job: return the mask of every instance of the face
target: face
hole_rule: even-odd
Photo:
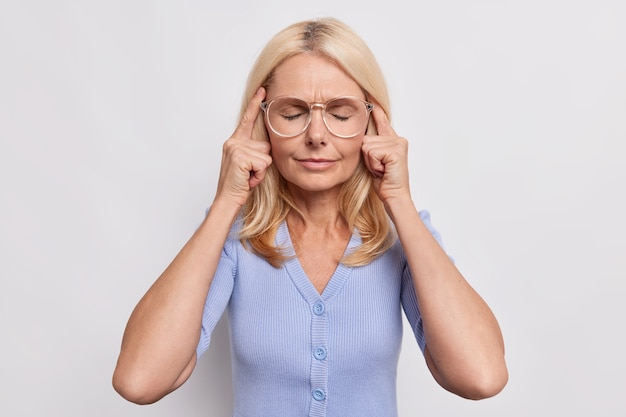
[[[287,138],[277,136],[268,127],[273,163],[283,177],[287,180],[292,191],[319,192],[338,192],[342,184],[348,180],[357,168],[361,157],[361,147],[364,133],[348,139],[337,137],[330,133],[323,122],[321,109],[312,110],[310,125],[306,131],[295,137]],[[331,61],[321,56],[305,54],[299,54],[286,60],[276,68],[271,85],[267,89],[266,102],[280,96],[294,96],[309,102],[317,102],[324,103],[331,99],[341,96],[353,96],[365,100],[365,96],[358,84]]]

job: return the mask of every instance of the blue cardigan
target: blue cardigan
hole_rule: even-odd
[[[197,351],[199,357],[208,347],[212,331],[227,307],[228,311],[232,348],[235,417],[356,416],[397,416],[396,391],[396,370],[401,347],[402,327],[401,309],[404,310],[420,348],[425,348],[422,323],[408,266],[399,240],[384,254],[366,266],[349,268],[340,263],[322,294],[318,293],[294,256],[278,268],[274,268],[262,258],[245,249],[237,238],[237,222],[226,243],[208,295],[203,315],[201,335]],[[287,226],[284,222],[277,232],[276,243],[282,247],[292,248]],[[419,215],[441,245],[440,235],[433,229],[427,210]],[[348,245],[348,251],[362,243],[358,233],[354,233]]]

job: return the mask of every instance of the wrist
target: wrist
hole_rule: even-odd
[[[207,213],[207,217],[215,217],[219,221],[224,222],[230,220],[229,225],[234,221],[239,214],[241,210],[242,206],[233,201],[229,199],[216,197],[209,209]]]
[[[384,201],[384,205],[387,213],[395,223],[397,219],[402,218],[406,216],[411,214],[415,214],[419,215],[416,208],[414,203],[410,195],[404,195],[391,198],[389,198]]]

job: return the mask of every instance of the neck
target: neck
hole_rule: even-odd
[[[331,232],[343,231],[347,230],[347,225],[344,218],[340,215],[338,207],[338,192],[297,192],[292,192],[292,199],[300,214],[293,211],[288,214],[287,220],[290,227],[301,232],[313,230]]]

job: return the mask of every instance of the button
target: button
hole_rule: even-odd
[[[313,353],[314,357],[318,360],[322,360],[326,358],[327,356],[327,352],[325,348],[321,346],[319,346],[314,348]]]
[[[318,316],[323,314],[325,309],[325,307],[324,305],[320,300],[313,305],[313,313]]]
[[[323,401],[326,397],[325,392],[321,389],[315,389],[312,393],[313,398],[318,401]]]

